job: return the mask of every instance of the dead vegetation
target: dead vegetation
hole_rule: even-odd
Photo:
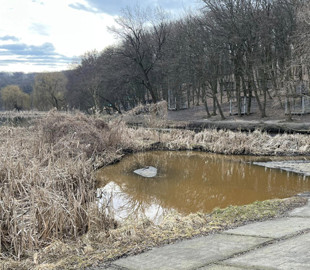
[[[74,239],[98,225],[105,227],[110,225],[108,223],[98,224],[97,219],[108,219],[99,213],[95,214],[95,199],[93,193],[95,181],[92,171],[91,161],[84,152],[85,145],[78,146],[74,153],[59,137],[57,142],[51,142],[50,134],[43,128],[53,116],[49,115],[46,120],[41,122],[38,126],[29,128],[15,128],[1,127],[0,164],[0,218],[1,248],[2,256],[12,256],[16,259],[20,259],[45,246],[55,239]]]
[[[258,130],[249,133],[243,132],[237,132],[225,130],[206,130],[196,133],[192,131],[186,131],[174,130],[161,136],[161,137],[165,147],[171,150],[199,150],[223,154],[246,155],[268,155],[272,156],[287,155],[310,155],[310,138],[308,135],[294,134],[280,134],[273,136]]]
[[[167,103],[166,101],[162,101],[155,104],[140,105],[127,112],[123,117],[123,120],[128,124],[137,125],[150,128],[154,128],[163,127],[167,125],[167,118],[168,114]]]
[[[0,240],[1,244],[0,266],[4,269],[48,269],[79,268],[99,260],[104,261],[126,254],[133,254],[154,245],[168,243],[177,239],[218,230],[250,220],[269,218],[278,215],[301,199],[279,200],[251,206],[230,208],[226,210],[217,210],[210,215],[199,214],[183,217],[176,213],[166,217],[165,222],[157,226],[148,221],[142,221],[138,224],[124,224],[120,226],[100,208],[96,202],[94,169],[112,162],[122,157],[125,152],[147,150],[157,147],[174,150],[199,149],[205,151],[229,154],[279,155],[292,154],[309,155],[310,140],[308,136],[300,135],[279,135],[272,137],[262,132],[244,133],[208,130],[198,133],[183,130],[174,130],[167,132],[142,128],[129,128],[120,120],[116,119],[106,122],[96,116],[87,116],[81,113],[63,114],[53,110],[30,127],[16,127],[4,126],[0,127]]]
[[[93,166],[108,163],[120,157],[119,150],[131,146],[132,141],[127,142],[126,132],[122,133],[122,123],[105,124],[102,120],[86,116],[80,113],[73,115],[64,115],[52,111],[34,126],[21,128],[4,126],[0,128],[0,226],[1,254],[2,258],[8,256],[18,260],[26,257],[55,240],[74,240],[89,231],[106,230],[115,225],[113,221],[98,209],[95,199],[95,179],[93,173]]]

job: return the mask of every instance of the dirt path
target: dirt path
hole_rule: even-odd
[[[224,110],[225,120],[221,120],[219,115],[213,116],[207,119],[207,114],[205,111],[204,106],[195,106],[189,109],[177,111],[168,111],[168,120],[175,125],[179,127],[188,127],[192,129],[212,128],[221,129],[226,129],[248,131],[252,131],[256,129],[275,133],[284,132],[295,133],[293,132],[309,134],[310,132],[310,114],[300,115],[293,115],[293,121],[287,121],[286,117],[282,109],[269,109],[265,118],[261,118],[258,112],[253,113],[249,115],[240,116],[236,115],[229,115],[229,110]]]

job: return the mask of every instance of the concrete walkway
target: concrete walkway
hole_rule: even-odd
[[[235,270],[254,269],[258,270],[277,269],[310,270],[310,197],[307,205],[296,209],[289,213],[288,216],[267,221],[254,223],[226,231],[216,234],[183,241],[162,247],[156,248],[138,255],[120,259],[114,262],[108,267],[103,268],[97,267],[91,269],[124,270],[136,270],[140,269],[147,270],[159,269],[166,270],[183,269],[190,270],[194,269],[209,270]]]

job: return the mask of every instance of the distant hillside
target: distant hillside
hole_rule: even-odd
[[[17,85],[26,93],[30,94],[33,90],[34,78],[36,74],[37,73],[30,73],[28,74],[20,72],[0,72],[0,89],[8,85]]]

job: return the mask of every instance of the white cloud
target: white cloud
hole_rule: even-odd
[[[69,56],[80,55],[89,50],[95,49],[100,50],[113,43],[113,37],[107,30],[107,26],[114,24],[114,18],[110,15],[98,13],[91,13],[81,10],[77,10],[66,6],[58,13],[59,19],[52,25],[51,32],[51,37],[59,42],[54,42],[55,47],[58,52]],[[71,17],[67,17],[69,13]]]
[[[28,0],[0,0],[0,37],[11,36],[16,40],[9,39],[3,40],[0,39],[0,45],[7,44],[21,43],[31,46],[41,46],[42,44],[49,43],[53,44],[56,53],[68,57],[80,56],[86,52],[94,49],[101,50],[114,43],[114,39],[111,33],[107,32],[107,26],[114,25],[114,17],[103,13],[88,12],[84,10],[73,9],[68,5],[73,4],[80,4],[86,7],[91,8],[86,1],[80,0],[44,0],[40,1]],[[5,66],[0,66],[0,71],[12,71],[13,68],[19,68],[15,71],[27,71],[31,70],[31,65],[36,72],[39,66],[34,65],[34,63],[23,64],[19,63],[14,64],[6,63]],[[54,67],[50,67],[50,69],[64,68],[64,66],[60,67],[56,65]]]
[[[6,67],[4,71],[7,72],[19,72],[21,71],[25,73],[40,72],[49,72],[63,70],[67,68],[68,68],[68,66],[58,65],[60,66],[55,65],[51,66],[41,65],[34,65],[31,63],[20,63],[16,62],[18,63],[12,63]]]

